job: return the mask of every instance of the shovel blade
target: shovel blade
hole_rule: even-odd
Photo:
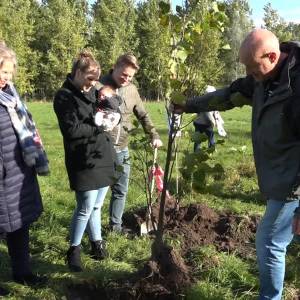
[[[140,235],[144,235],[149,233],[150,232],[154,230],[156,230],[157,227],[155,223],[154,224],[154,228],[152,223],[151,220],[147,220],[141,224],[140,227]]]

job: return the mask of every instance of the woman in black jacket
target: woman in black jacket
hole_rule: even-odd
[[[65,153],[65,163],[69,179],[71,189],[75,191],[77,206],[75,210],[71,224],[70,247],[67,253],[67,259],[70,270],[77,272],[81,271],[80,252],[80,248],[81,240],[85,230],[87,231],[91,242],[92,250],[92,257],[96,259],[103,259],[106,255],[105,243],[102,241],[101,230],[101,208],[108,188],[113,182],[115,170],[115,151],[109,134],[100,127],[95,124],[94,119],[96,111],[96,106],[97,92],[94,86],[100,75],[100,66],[91,53],[87,51],[83,51],[78,56],[73,65],[71,74],[67,76],[66,80],[56,94],[54,100],[54,109],[58,119],[59,125],[63,138]]]
[[[5,233],[9,255],[11,259],[12,273],[14,281],[27,285],[31,285],[42,283],[45,278],[32,273],[30,264],[29,243],[29,228],[30,224],[37,220],[42,211],[42,207],[41,196],[37,179],[37,173],[41,175],[46,175],[49,171],[47,158],[33,120],[25,105],[20,99],[15,87],[11,81],[15,72],[17,63],[15,53],[2,42],[0,45],[0,233]]]

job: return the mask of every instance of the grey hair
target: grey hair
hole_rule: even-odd
[[[0,40],[0,67],[1,69],[4,63],[4,62],[9,61],[13,63],[14,67],[14,71],[16,71],[17,65],[17,60],[15,52],[10,48],[7,46],[6,45],[4,41]]]

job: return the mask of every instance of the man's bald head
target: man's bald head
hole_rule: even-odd
[[[251,75],[258,81],[263,81],[267,79],[272,76],[275,71],[277,65],[281,55],[280,49],[279,42],[277,38],[271,31],[264,29],[255,29],[247,35],[241,45],[239,53],[239,58],[241,63],[243,63],[246,67],[247,74]]]
[[[242,55],[261,56],[268,53],[273,52],[274,52],[278,55],[280,54],[279,43],[278,39],[277,38],[271,31],[264,29],[256,29],[254,30],[248,34],[242,43],[240,49],[240,56]]]

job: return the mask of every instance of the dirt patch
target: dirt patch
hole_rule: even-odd
[[[100,294],[101,299],[120,300],[147,299],[156,300],[183,299],[181,292],[196,279],[193,276],[193,267],[188,261],[189,254],[197,247],[207,245],[214,245],[218,251],[233,252],[242,257],[247,258],[254,255],[254,237],[259,218],[258,216],[245,216],[235,215],[229,212],[217,212],[203,204],[192,204],[181,208],[173,199],[168,199],[165,207],[164,229],[166,234],[181,241],[181,249],[179,253],[170,247],[163,245],[159,251],[157,257],[147,262],[139,273],[126,280],[112,283],[108,286],[100,290],[90,287],[90,293],[85,289],[83,298],[76,291],[77,287],[72,286],[72,291],[68,299],[99,299]],[[131,213],[124,214],[124,226],[132,232],[132,234],[139,235],[140,231],[140,224],[146,220],[147,210],[143,208]],[[152,208],[154,220],[158,222],[159,203],[156,203]]]
[[[194,248],[205,245],[214,245],[218,251],[234,252],[244,257],[248,257],[250,252],[254,250],[253,244],[256,228],[260,218],[259,216],[244,216],[233,214],[230,212],[217,212],[203,204],[193,204],[183,207],[178,206],[174,200],[169,200],[166,204],[164,224],[165,233],[172,237],[180,239],[182,244],[181,249],[181,253],[183,257]],[[146,215],[146,209],[142,208],[135,212],[124,216],[124,225],[136,234],[139,234],[140,224],[145,221]],[[155,204],[152,209],[154,220],[158,221],[159,204]]]

